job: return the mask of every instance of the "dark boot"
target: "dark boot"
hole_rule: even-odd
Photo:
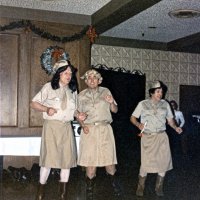
[[[120,185],[119,180],[116,174],[112,175],[111,174],[107,174],[110,180],[111,184],[113,188],[114,196],[122,196],[122,191]]]
[[[155,189],[157,196],[164,196],[163,189],[163,187],[164,177],[158,175],[157,177],[156,184],[156,188]]]
[[[44,200],[45,194],[45,184],[43,184],[39,183],[37,194],[36,198],[34,199],[37,200]]]
[[[92,190],[94,190],[95,180],[96,177],[94,177],[91,179],[87,177],[86,178],[86,200],[93,200],[93,195],[94,191]]]
[[[59,185],[59,200],[67,200],[67,188],[68,184],[65,182],[60,182]]]
[[[137,185],[136,195],[139,196],[143,196],[144,192],[146,177],[147,176],[143,177],[139,176],[138,187]]]

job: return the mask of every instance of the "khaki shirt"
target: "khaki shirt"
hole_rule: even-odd
[[[48,107],[52,107],[56,109],[58,111],[52,116],[48,116],[46,112],[43,112],[43,117],[44,119],[53,120],[59,120],[65,122],[72,121],[74,118],[74,113],[76,109],[77,105],[77,92],[72,92],[67,85],[67,87],[62,87],[55,90],[51,88],[51,83],[49,82],[50,83],[46,83],[43,87],[36,95],[32,100],[32,101],[37,102]],[[65,92],[67,96],[66,103],[66,108],[63,110],[62,111],[61,105],[63,98],[64,92]]]
[[[144,130],[144,132],[148,133],[152,133],[161,132],[165,130],[166,130],[166,119],[170,119],[174,117],[173,116],[169,103],[164,100],[160,100],[157,104],[153,104],[152,100],[150,99],[146,100],[144,100],[140,102],[139,103],[132,114],[133,116],[137,118],[141,117],[141,123],[143,123],[147,122],[147,124]]]
[[[96,91],[95,92],[89,89],[86,89],[81,92],[80,93],[78,96],[78,109],[80,112],[84,112],[88,115],[85,121],[84,120],[85,124],[87,123],[102,122],[106,122],[110,123],[112,122],[112,118],[110,110],[110,103],[109,103],[105,100],[105,96],[107,95],[111,95],[111,93],[109,90],[109,89],[102,87],[98,87]]]

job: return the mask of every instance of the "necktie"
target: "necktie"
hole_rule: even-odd
[[[61,88],[61,98],[62,96],[61,101],[62,99],[61,105],[61,109],[64,110],[66,109],[67,105],[67,96],[65,88],[63,88],[65,87]]]

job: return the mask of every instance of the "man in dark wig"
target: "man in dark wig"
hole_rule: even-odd
[[[73,133],[71,122],[76,114],[77,88],[77,82],[75,74],[77,70],[72,66],[68,60],[62,60],[54,64],[53,68],[54,74],[51,82],[46,83],[40,91],[36,95],[32,100],[30,106],[35,110],[43,113],[43,120],[44,118],[40,155],[40,159],[39,163],[40,167],[40,175],[38,191],[36,198],[36,200],[43,200],[45,195],[44,189],[50,172],[51,168],[61,169],[60,173],[59,190],[59,199],[62,200],[67,199],[67,183],[69,178],[70,172],[70,168],[76,167],[76,147],[74,142]]]

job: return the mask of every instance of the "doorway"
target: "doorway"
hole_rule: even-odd
[[[188,149],[190,154],[193,155],[199,154],[197,153],[200,152],[200,119],[197,117],[200,117],[200,86],[184,85],[180,85],[180,109],[183,113],[186,121],[184,128],[184,132],[187,136]]]

